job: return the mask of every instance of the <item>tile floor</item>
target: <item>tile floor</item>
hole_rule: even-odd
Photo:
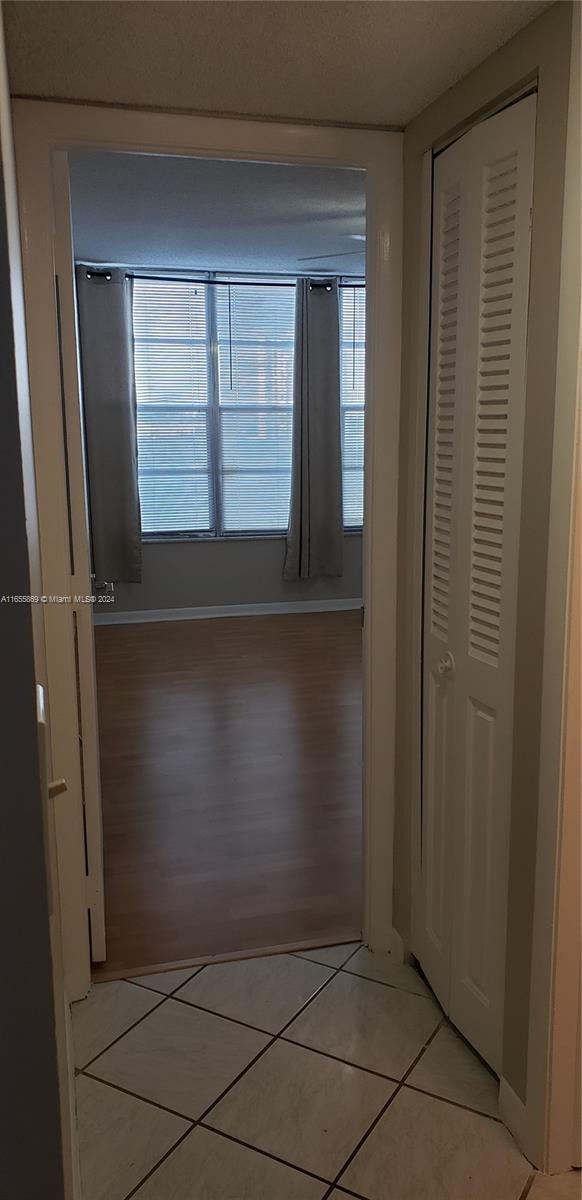
[[[496,1079],[451,1028],[418,972],[354,944],[176,971],[96,985],[87,999],[73,1006],[83,1200],[327,1200],[361,1196],[365,1200],[526,1200],[581,1200],[580,1173],[550,1179],[535,1174],[498,1118]]]

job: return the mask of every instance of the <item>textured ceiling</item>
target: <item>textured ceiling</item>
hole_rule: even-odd
[[[325,168],[134,155],[77,154],[70,164],[75,256],[86,261],[181,269],[301,272],[318,269],[343,274],[364,273],[363,243],[352,236],[365,234],[365,175],[360,171]]]
[[[16,94],[205,111],[400,127],[550,5],[546,0],[314,0],[191,0],[182,3],[171,0],[72,0],[17,0],[4,4],[9,69],[12,91]]]

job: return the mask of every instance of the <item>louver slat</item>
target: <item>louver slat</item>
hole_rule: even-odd
[[[454,470],[455,402],[457,375],[458,288],[459,282],[460,197],[459,186],[455,183],[445,192],[441,214],[440,241],[438,320],[436,355],[437,359],[435,411],[431,571],[430,578],[430,610],[431,632],[444,641],[448,638],[450,611],[453,476]]]
[[[509,415],[511,398],[512,322],[515,256],[517,181],[517,154],[513,152],[485,168],[483,188],[483,213],[480,276],[479,321],[479,363],[475,431],[472,509],[469,621],[469,654],[492,666],[497,666],[500,655]]]

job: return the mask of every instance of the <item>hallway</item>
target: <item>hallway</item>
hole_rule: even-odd
[[[534,1172],[497,1116],[497,1080],[450,1027],[419,973],[353,944],[295,954],[245,960],[97,985],[87,999],[73,1006],[83,1187],[83,1200],[268,1200],[339,1200],[346,1195],[368,1200],[526,1200],[579,1200],[579,1173],[548,1180]]]

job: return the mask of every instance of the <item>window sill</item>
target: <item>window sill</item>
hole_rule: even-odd
[[[251,541],[265,541],[274,540],[281,541],[286,539],[286,533],[258,533],[249,533],[213,535],[197,534],[169,534],[165,535],[151,534],[142,535],[142,544],[185,543],[213,543]],[[355,536],[363,536],[363,527],[344,529],[344,536],[348,537]]]
[[[204,543],[229,542],[238,542],[248,540],[282,540],[286,537],[286,533],[259,533],[225,534],[218,535],[210,534],[148,534],[142,535],[142,544],[176,542]]]

